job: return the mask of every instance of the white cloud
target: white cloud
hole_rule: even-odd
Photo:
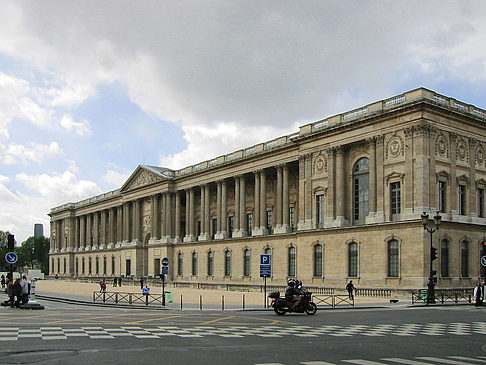
[[[48,199],[51,203],[51,207],[67,202],[78,201],[101,193],[101,191],[95,182],[84,180],[78,180],[76,176],[70,171],[65,171],[64,173],[57,175],[51,176],[47,174],[33,175],[29,175],[25,173],[18,173],[15,179],[31,190]]]
[[[13,143],[6,146],[0,144],[0,163],[8,164],[23,163],[25,164],[31,162],[39,162],[47,158],[58,156],[64,153],[57,142],[51,142],[49,145],[32,143],[27,147],[23,145]]]
[[[79,122],[75,122],[72,115],[68,114],[64,114],[61,120],[61,126],[69,131],[73,131],[74,130],[78,135],[83,136],[89,135],[92,133],[91,126],[89,121],[85,119],[83,119]]]
[[[103,181],[104,181],[115,189],[117,189],[121,187],[131,175],[131,173],[127,172],[122,173],[109,169],[103,177]]]

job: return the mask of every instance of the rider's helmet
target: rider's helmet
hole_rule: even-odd
[[[295,287],[296,283],[295,280],[291,279],[290,279],[287,284],[289,287]]]

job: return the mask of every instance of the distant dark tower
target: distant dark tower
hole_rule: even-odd
[[[34,227],[34,237],[40,237],[44,235],[43,232],[43,224],[35,224]]]

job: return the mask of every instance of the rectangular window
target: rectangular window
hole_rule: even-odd
[[[231,238],[233,233],[234,227],[234,216],[229,216],[228,219],[228,237]]]
[[[459,188],[459,214],[462,215],[466,215],[466,187],[463,185],[459,185],[458,190]]]
[[[484,189],[478,189],[477,195],[478,201],[478,217],[483,218],[484,218]]]
[[[294,207],[289,207],[289,224],[292,231],[294,230],[295,226],[295,211]]]
[[[324,195],[317,195],[316,198],[316,214],[317,228],[323,228],[324,226]]]
[[[390,183],[391,203],[391,217],[393,221],[398,220],[400,219],[401,209],[401,189],[400,182]]]
[[[252,213],[248,213],[246,216],[247,221],[247,225],[248,233],[247,231],[248,236],[251,236],[252,234],[253,221],[253,217]]]
[[[442,181],[439,181],[438,186],[438,192],[439,194],[438,199],[439,197],[438,208],[440,213],[445,213],[446,211],[446,183]]]
[[[272,211],[270,210],[266,212],[266,227],[268,231],[269,234],[273,232],[273,224],[272,219],[273,219],[272,215]]]
[[[213,218],[212,221],[212,238],[214,238],[214,237],[217,232],[217,218]]]
[[[292,277],[296,276],[296,251],[295,247],[290,247],[288,251],[288,276],[291,277]]]
[[[112,256],[111,272],[112,275],[116,274],[115,273],[115,258],[116,257]]]
[[[160,274],[160,259],[154,259],[154,276],[158,277]]]
[[[131,261],[132,260],[128,259],[126,261],[126,277],[131,276]]]

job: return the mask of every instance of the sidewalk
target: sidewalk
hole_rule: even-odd
[[[263,309],[265,301],[264,292],[246,292],[215,290],[200,290],[188,288],[175,288],[168,286],[165,290],[172,293],[174,303],[167,303],[167,308],[174,309],[181,309],[181,299],[183,309],[199,309],[202,302],[203,309],[221,309],[224,304],[224,309],[243,309],[243,302],[245,309]],[[66,300],[75,300],[93,303],[93,292],[100,292],[100,286],[95,283],[84,283],[72,281],[54,280],[38,280],[36,283],[36,295],[59,298]],[[392,308],[410,304],[410,300],[401,299],[399,303],[395,304],[390,303],[388,298],[364,297],[355,297],[355,307],[388,307]],[[120,287],[112,287],[111,283],[107,283],[107,293],[134,293],[141,294],[141,286],[127,285]],[[151,289],[150,294],[161,294],[162,290],[159,286]],[[351,305],[343,304],[338,308],[353,308]]]

